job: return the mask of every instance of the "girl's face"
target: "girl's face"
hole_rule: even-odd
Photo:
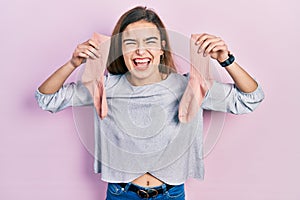
[[[122,34],[122,51],[125,63],[129,71],[127,75],[130,82],[134,85],[143,85],[157,82],[161,80],[161,77],[158,66],[160,62],[160,56],[164,53],[161,47],[165,45],[165,41],[161,41],[160,33],[156,26],[153,23],[144,21],[142,20],[128,25]]]

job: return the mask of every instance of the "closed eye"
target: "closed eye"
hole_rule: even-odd
[[[135,42],[124,42],[125,45],[135,45],[137,43]]]
[[[145,43],[150,44],[156,44],[157,42],[153,40],[149,40],[151,41],[148,41]]]
[[[149,37],[148,38],[147,37],[145,41],[147,42],[145,43],[157,43],[158,39],[157,37]]]
[[[136,41],[132,39],[124,39],[123,42],[125,45],[132,45],[136,44]]]

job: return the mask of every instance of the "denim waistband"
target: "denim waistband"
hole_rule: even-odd
[[[165,183],[159,186],[149,187],[144,187],[130,182],[128,183],[116,183],[119,185],[123,188],[124,188],[124,191],[131,191],[136,193],[142,198],[147,198],[154,197],[160,194],[163,194],[167,191],[173,187],[175,186],[173,185],[165,184]]]

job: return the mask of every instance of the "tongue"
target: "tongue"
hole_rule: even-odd
[[[144,62],[140,63],[136,63],[136,67],[139,68],[143,69],[147,67],[148,67],[148,62]]]
[[[137,63],[137,66],[144,66],[148,65],[148,62],[144,62],[140,63]]]

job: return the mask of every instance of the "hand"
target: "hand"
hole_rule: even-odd
[[[87,58],[95,59],[100,57],[98,50],[99,50],[99,42],[93,38],[83,43],[78,45],[72,55],[72,57],[70,61],[71,64],[76,68],[82,64],[83,63],[85,63]]]
[[[216,36],[204,33],[202,34],[197,35],[196,43],[194,44],[199,45],[198,53],[203,53],[203,56],[207,56],[208,55],[212,58],[217,60],[218,62],[222,62],[228,59],[228,55],[229,53],[228,48],[226,44],[220,37],[216,37]]]
[[[94,105],[98,115],[102,119],[106,117],[108,112],[108,108],[106,98],[106,94],[104,82],[104,72],[105,74],[107,60],[110,46],[110,37],[96,33],[94,33],[92,37],[89,41],[91,41],[98,45],[95,53],[93,50],[94,57],[87,57],[92,59],[87,59],[85,68],[81,79],[83,84],[85,85],[94,99]],[[93,44],[92,47],[96,47]]]

